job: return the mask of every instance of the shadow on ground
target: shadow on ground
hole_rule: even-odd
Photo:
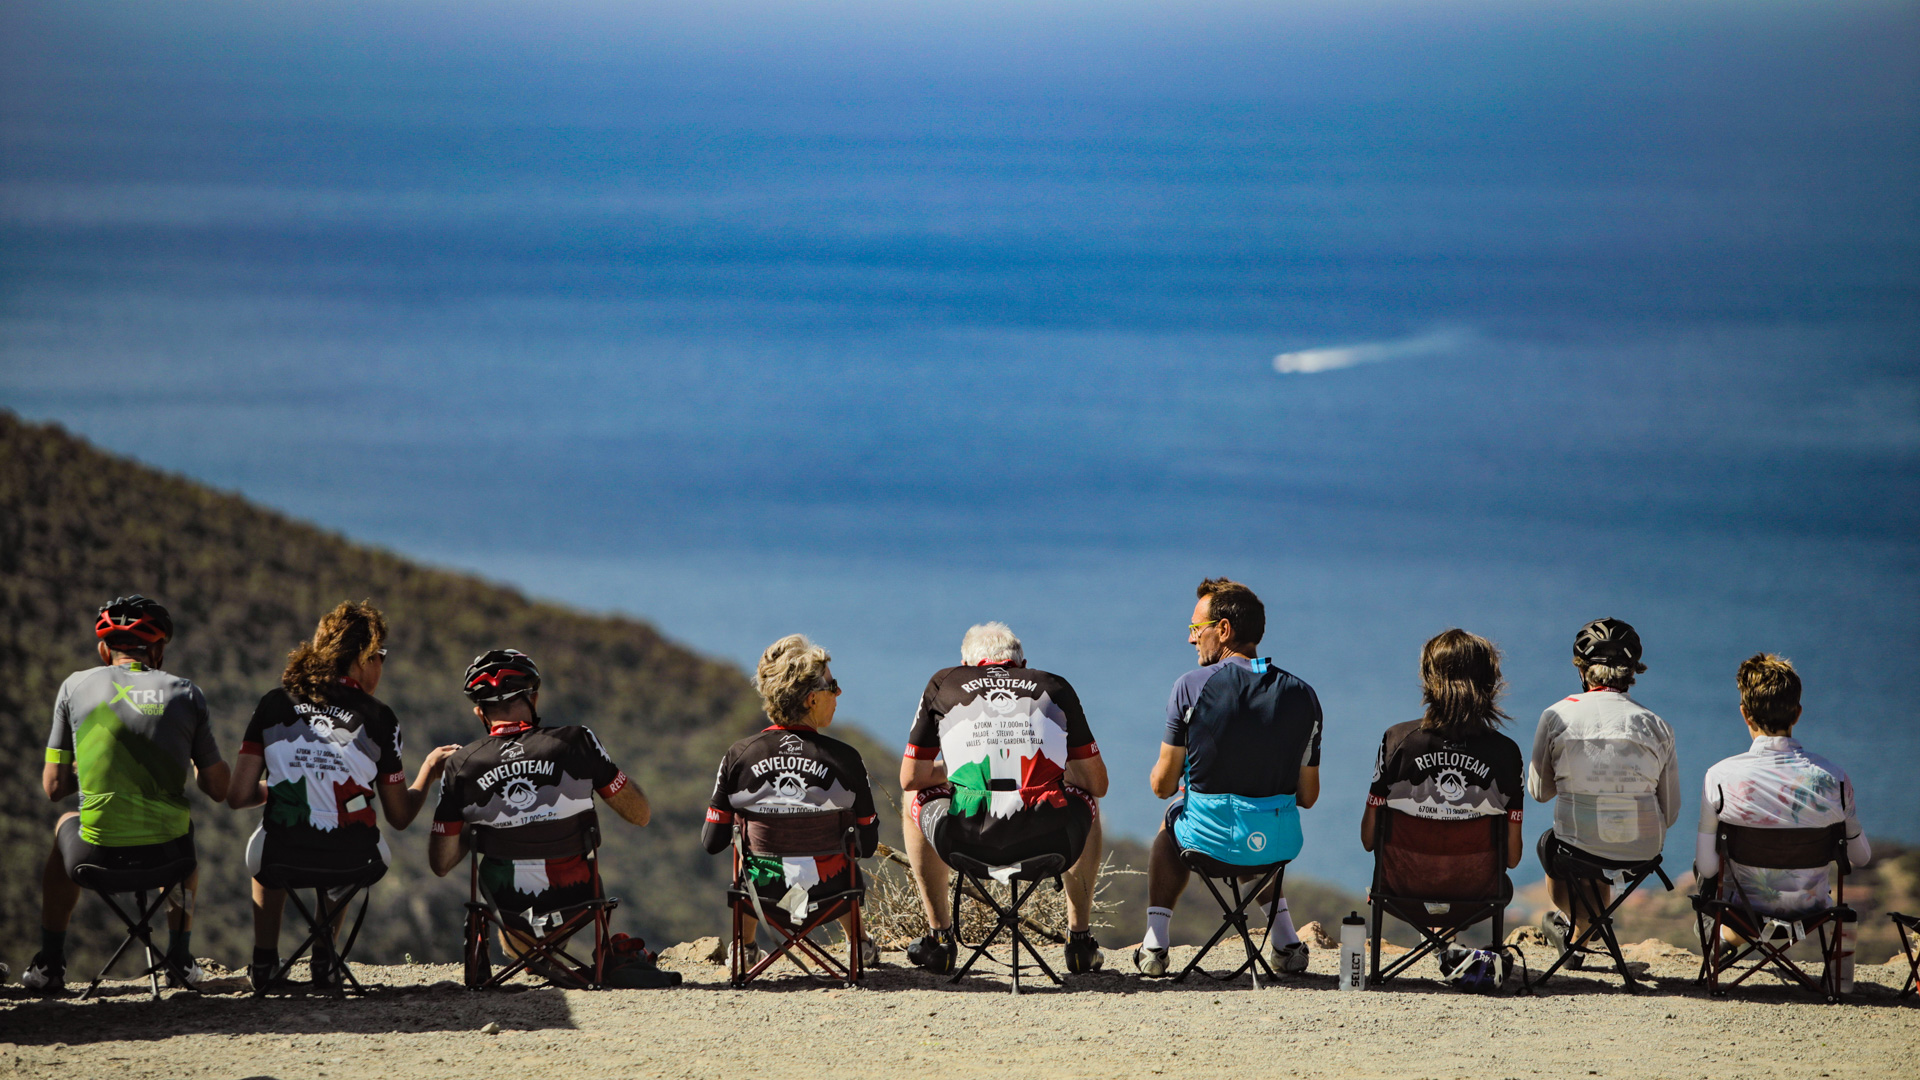
[[[188,1035],[470,1032],[491,1021],[505,1030],[547,1030],[575,1028],[564,991],[550,988],[480,994],[451,983],[381,990],[348,999],[287,997],[260,999],[237,993],[196,994],[169,990],[160,1001],[151,1000],[144,984],[122,983],[106,985],[94,1000],[82,1001],[76,997],[34,999],[15,989],[0,1000],[0,1042],[31,1046],[76,1045],[113,1041],[148,1041]]]

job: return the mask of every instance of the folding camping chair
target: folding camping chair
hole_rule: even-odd
[[[366,992],[346,961],[365,919],[372,885],[384,876],[388,867],[376,851],[341,852],[339,858],[320,860],[334,865],[264,863],[254,879],[267,888],[284,890],[307,927],[306,937],[290,957],[275,968],[267,982],[255,989],[255,997],[263,997],[272,989],[291,988],[286,981],[296,961],[311,948],[316,976],[314,985],[336,996]],[[338,940],[335,924],[359,895],[361,904],[343,944]],[[299,893],[305,888],[313,891],[314,905],[310,910]]]
[[[858,832],[855,817],[850,810],[784,815],[737,811],[734,835],[734,875],[728,896],[732,919],[730,984],[739,988],[761,975],[785,955],[807,972],[799,957],[809,957],[828,978],[856,985],[862,977],[860,917],[865,888],[858,864]],[[795,915],[783,903],[784,897],[761,893],[761,886],[785,878],[782,859],[845,859],[851,885],[829,896],[807,899],[803,914]],[[852,923],[847,963],[839,963],[808,935],[850,914]],[[745,946],[745,922],[750,916],[773,931],[780,942],[756,963],[748,964]]]
[[[962,891],[983,902],[994,914],[995,924],[975,946],[966,961],[948,980],[957,983],[989,949],[1003,931],[1010,935],[1012,992],[1019,995],[1021,986],[1020,950],[1024,947],[1032,959],[1056,986],[1063,983],[1032,943],[1022,928],[1021,910],[1041,883],[1051,881],[1056,892],[1063,888],[1062,876],[1070,865],[1064,854],[1048,853],[1003,866],[992,866],[967,854],[956,852],[944,856],[952,871],[952,908],[958,941]],[[1008,902],[1003,905],[988,887],[988,881],[1000,881],[1008,887]]]
[[[1845,877],[1852,871],[1846,852],[1845,823],[1813,828],[1758,828],[1720,823],[1715,840],[1723,875],[1701,882],[1701,893],[1692,897],[1703,953],[1700,979],[1716,997],[1768,967],[1832,1003],[1840,1000],[1839,982],[1843,924],[1858,918],[1844,900]],[[1840,871],[1833,904],[1826,907],[1782,915],[1759,912],[1740,885],[1738,876],[1726,873],[1729,863],[1761,869],[1823,869],[1835,863]],[[1823,971],[1817,980],[1787,956],[1788,949],[1811,934],[1820,942]],[[1744,939],[1743,945],[1720,948],[1722,927]],[[1720,977],[1753,956],[1753,963],[1733,980],[1723,983]]]
[[[1657,875],[1669,892],[1675,887],[1662,868],[1660,856],[1638,863],[1624,863],[1599,859],[1555,839],[1551,854],[1553,864],[1550,876],[1566,882],[1576,924],[1586,921],[1586,928],[1550,966],[1530,983],[1538,988],[1597,936],[1604,945],[1627,991],[1638,992],[1640,985],[1629,970],[1622,954],[1613,923],[1613,915],[1633,892],[1649,877]],[[1603,881],[1612,883],[1619,891],[1610,903],[1603,906],[1597,900],[1597,891]]]
[[[1249,929],[1247,909],[1258,896],[1271,886],[1276,886],[1287,862],[1248,866],[1224,863],[1196,850],[1184,848],[1180,854],[1181,862],[1203,882],[1221,908],[1222,923],[1174,980],[1180,982],[1193,972],[1222,981],[1228,981],[1250,971],[1254,989],[1258,989],[1260,973],[1264,970],[1270,980],[1277,980],[1277,975],[1254,942]],[[1247,960],[1228,975],[1216,976],[1200,967],[1202,960],[1229,930],[1237,931],[1246,949]],[[1218,886],[1225,882],[1232,898],[1231,903]]]
[[[1495,947],[1502,943],[1505,910],[1513,891],[1506,873],[1507,819],[1504,813],[1454,821],[1427,820],[1384,807],[1377,820],[1374,876],[1369,895],[1371,967],[1370,983],[1380,984],[1402,973],[1427,955],[1440,955],[1464,930],[1489,919]],[[1423,942],[1383,968],[1381,958],[1383,919],[1388,915],[1415,928]]]
[[[89,998],[130,945],[139,942],[146,951],[147,969],[134,977],[147,977],[153,999],[160,999],[159,973],[166,971],[183,976],[152,942],[152,922],[176,887],[182,886],[198,865],[190,841],[180,857],[161,863],[139,866],[116,863],[110,854],[99,856],[103,862],[80,864],[71,868],[71,878],[79,885],[98,894],[127,928],[123,940],[80,997]],[[132,913],[123,908],[115,896],[132,894]],[[178,981],[189,990],[199,992],[181,977]],[[110,853],[113,848],[95,850]]]
[[[523,970],[566,988],[603,989],[611,945],[609,933],[610,914],[620,901],[605,895],[597,858],[600,835],[596,813],[590,810],[565,819],[500,829],[477,825],[469,827],[473,852],[465,938],[465,985],[470,989],[495,989]],[[590,872],[591,898],[550,911],[505,912],[481,883],[479,866],[482,855],[502,859],[585,859]],[[488,937],[490,929],[514,936],[522,951],[497,972],[492,970]],[[591,961],[581,960],[565,948],[574,935],[591,929],[593,948]]]
[[[1909,994],[1920,994],[1920,916],[1889,912],[1889,916],[1895,925],[1900,937],[1902,951],[1910,969],[1909,974],[1898,996],[1905,996]]]

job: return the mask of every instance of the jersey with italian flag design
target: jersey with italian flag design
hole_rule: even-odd
[[[1065,806],[1064,771],[1067,761],[1099,755],[1076,692],[1064,678],[1038,669],[991,664],[948,668],[936,673],[925,688],[908,741],[907,756],[924,759],[942,756],[954,791],[952,812],[962,816],[988,815],[994,819],[1008,819],[1038,804]]]

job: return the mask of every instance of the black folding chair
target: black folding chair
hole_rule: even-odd
[[[610,951],[610,915],[620,900],[605,896],[596,854],[600,839],[596,813],[590,810],[565,819],[501,829],[477,825],[469,827],[472,852],[464,950],[466,987],[475,990],[498,988],[523,969],[562,988],[603,989]],[[480,858],[558,860],[583,857],[588,865],[591,898],[549,911],[505,911],[480,881]],[[503,932],[515,939],[521,951],[496,972],[491,967],[489,932]],[[591,960],[583,960],[566,949],[572,937],[590,929],[594,948]]]
[[[1508,821],[1504,813],[1454,821],[1427,820],[1384,807],[1377,818],[1374,879],[1369,893],[1371,968],[1370,983],[1377,985],[1394,978],[1428,955],[1441,955],[1465,929],[1490,920],[1493,945],[1502,944],[1505,909],[1513,894],[1506,869]],[[1383,968],[1381,956],[1384,917],[1389,915],[1414,928],[1422,937],[1421,943]]]
[[[963,890],[981,901],[995,915],[995,925],[973,948],[971,955],[948,981],[957,983],[986,952],[1003,932],[1010,934],[1012,991],[1017,996],[1021,987],[1021,948],[1025,948],[1036,965],[1058,986],[1062,982],[1022,929],[1021,909],[1041,883],[1051,880],[1056,892],[1063,888],[1062,877],[1069,865],[1065,856],[1058,853],[1043,854],[1006,866],[996,867],[964,853],[954,852],[944,858],[953,871],[952,901],[957,941]],[[1008,903],[1002,904],[987,885],[994,880],[1004,881],[1008,888]]]
[[[183,973],[152,942],[153,919],[167,901],[174,888],[181,886],[197,867],[197,861],[190,844],[179,858],[149,866],[131,866],[84,862],[69,869],[74,883],[98,894],[125,926],[125,937],[80,997],[89,998],[132,943],[138,942],[146,949],[147,968],[134,978],[148,978],[153,999],[160,998],[159,974],[170,971],[190,992],[198,989],[187,985]],[[131,911],[124,908],[116,897],[131,895]],[[109,853],[114,849],[95,849]]]
[[[1910,969],[1909,974],[1898,996],[1905,996],[1909,994],[1920,994],[1920,916],[1889,912],[1889,916],[1895,925],[1900,937],[1902,951]]]
[[[826,977],[852,985],[862,978],[860,917],[865,888],[858,864],[858,832],[855,817],[849,810],[790,815],[771,815],[738,810],[734,829],[734,877],[728,893],[731,914],[730,985],[744,987],[786,955],[811,976],[799,955],[812,960]],[[806,914],[796,921],[779,903],[780,897],[763,895],[753,873],[755,859],[814,858],[844,858],[849,869],[849,886],[830,895],[810,899]],[[851,914],[848,962],[841,964],[809,937],[813,932]],[[756,963],[747,963],[745,924],[749,916],[770,929],[780,942]]]
[[[1648,877],[1657,875],[1669,892],[1674,885],[1662,868],[1660,856],[1639,863],[1624,863],[1599,859],[1556,839],[1552,846],[1549,876],[1567,883],[1576,925],[1585,920],[1586,928],[1542,974],[1532,979],[1531,986],[1538,988],[1597,937],[1604,945],[1627,991],[1637,992],[1641,987],[1627,966],[1613,924],[1613,915],[1627,899]],[[1611,883],[1619,890],[1610,903],[1603,905],[1598,902],[1598,890],[1604,883]]]
[[[1277,975],[1254,942],[1249,927],[1247,909],[1261,893],[1276,885],[1286,865],[1285,861],[1255,866],[1241,866],[1222,862],[1194,849],[1183,849],[1180,854],[1181,862],[1203,882],[1218,904],[1222,913],[1221,924],[1173,981],[1178,982],[1195,972],[1212,979],[1228,981],[1250,971],[1254,989],[1258,989],[1260,974],[1264,970],[1270,980],[1277,980]],[[1246,949],[1247,960],[1228,975],[1216,976],[1200,967],[1202,959],[1230,930],[1237,931]],[[1231,899],[1219,888],[1222,882],[1227,886]]]
[[[1720,876],[1701,881],[1701,893],[1692,897],[1703,954],[1699,980],[1717,997],[1759,971],[1769,968],[1830,1002],[1838,1002],[1843,924],[1857,920],[1857,914],[1844,901],[1845,877],[1852,871],[1846,852],[1845,824],[1811,828],[1757,828],[1721,823],[1715,841],[1722,868]],[[1838,884],[1832,905],[1784,915],[1759,911],[1739,883],[1739,876],[1728,872],[1729,864],[1762,869],[1825,869],[1830,863],[1839,866]],[[1811,935],[1820,942],[1822,973],[1816,980],[1786,954],[1792,946]],[[1744,944],[1721,946],[1723,927],[1742,938]],[[1737,977],[1723,983],[1722,976],[1752,957],[1752,962]]]
[[[376,851],[341,852],[337,858],[318,857],[314,862],[329,862],[334,865],[283,862],[263,864],[254,879],[267,888],[284,890],[308,930],[300,946],[274,970],[267,982],[255,988],[256,998],[278,990],[293,990],[287,979],[296,962],[311,948],[316,988],[336,996],[366,992],[347,961],[367,914],[371,886],[385,875],[388,867]],[[361,904],[343,943],[337,936],[336,925],[358,895]],[[300,890],[312,890],[314,907],[310,908],[301,897]]]

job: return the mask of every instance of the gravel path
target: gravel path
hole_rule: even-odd
[[[1539,996],[1471,997],[1421,976],[1358,995],[1336,992],[1332,953],[1316,951],[1311,972],[1255,994],[1246,983],[1177,985],[1104,971],[1013,998],[999,973],[948,988],[891,953],[860,990],[822,988],[798,973],[745,992],[728,989],[720,966],[685,962],[686,986],[670,991],[565,992],[536,987],[470,995],[452,966],[359,967],[361,979],[387,987],[364,999],[252,999],[232,980],[205,1000],[174,992],[155,1004],[134,984],[113,984],[102,1001],[32,1000],[13,986],[0,1001],[0,1075],[75,1078],[205,1077],[347,1078],[356,1077],[850,1077],[905,1075],[1076,1077],[1209,1076],[1460,1078],[1542,1077],[1885,1078],[1920,1076],[1920,1001],[1894,997],[1905,967],[1861,968],[1855,1002],[1830,1009],[1770,978],[1717,1002],[1693,988],[1686,958],[1654,958],[1651,991],[1632,996],[1600,976],[1559,977]],[[1109,951],[1107,967],[1132,972],[1125,953]]]

